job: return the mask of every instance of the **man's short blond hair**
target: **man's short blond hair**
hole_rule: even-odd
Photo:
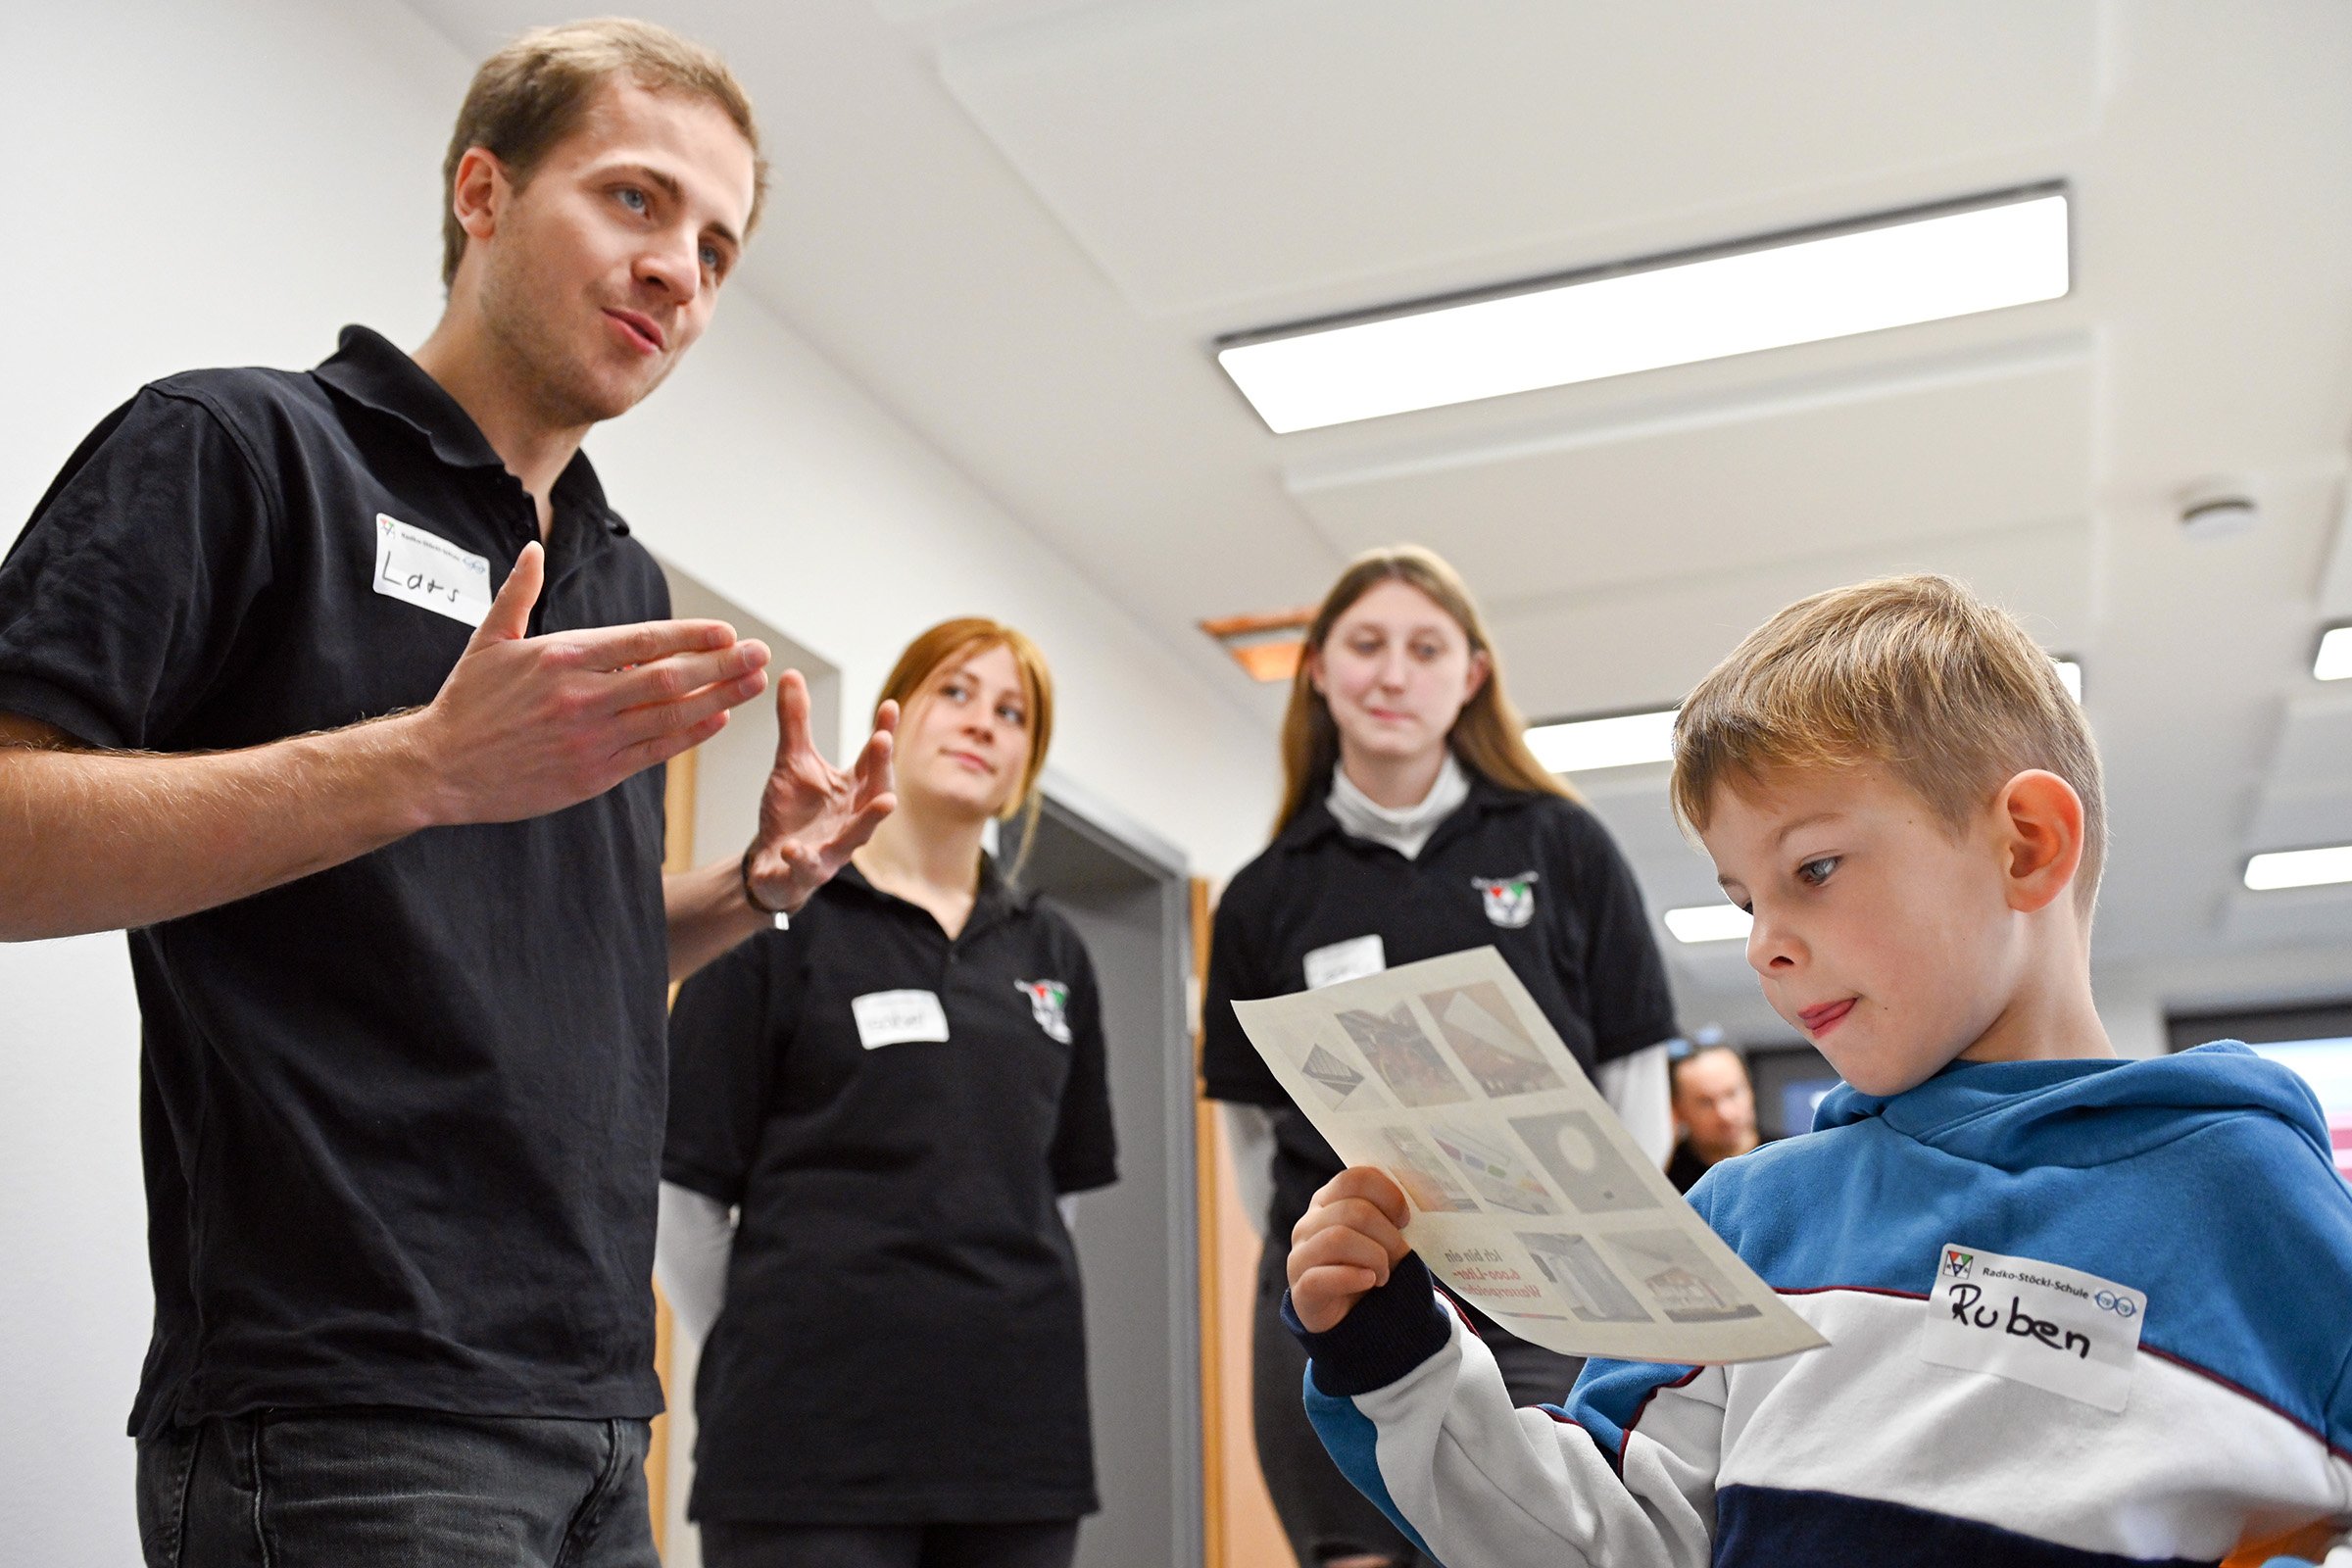
[[[755,161],[754,195],[744,236],[757,224],[765,196],[767,170],[748,95],[717,54],[654,24],[611,17],[534,29],[515,38],[480,65],[465,98],[445,159],[443,210],[443,283],[452,283],[468,238],[453,212],[455,177],[465,152],[477,145],[497,156],[516,188],[525,185],[549,152],[576,129],[605,82],[622,75],[647,90],[704,98],[724,112],[751,147]]]
[[[2067,781],[2082,800],[2084,848],[2076,883],[2078,908],[2089,912],[2106,850],[2101,766],[2085,718],[2047,655],[2013,618],[1946,577],[1922,574],[1875,580],[1815,595],[1785,609],[1744,639],[1688,697],[1675,722],[1672,796],[1676,811],[1690,828],[1705,829],[1718,789],[1752,789],[1772,770],[1881,763],[1923,798],[1955,830],[1987,806],[2005,783],[2022,770],[2043,769]]]

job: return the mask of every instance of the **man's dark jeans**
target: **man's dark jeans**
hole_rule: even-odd
[[[651,1536],[644,1473],[649,1425],[641,1420],[486,1418],[373,1409],[266,1412],[172,1429],[137,1447],[138,1519],[147,1568],[660,1568]]]

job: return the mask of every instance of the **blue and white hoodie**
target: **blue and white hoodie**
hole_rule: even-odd
[[[1827,1348],[1757,1363],[1699,1367],[1592,1360],[1565,1405],[1513,1409],[1494,1360],[1411,1258],[1328,1334],[1308,1335],[1307,1408],[1326,1446],[1361,1489],[1446,1568],[1730,1565],[2205,1563],[2318,1521],[2352,1527],[2352,1191],[2333,1168],[2318,1105],[2300,1078],[2228,1042],[2160,1059],[1960,1063],[1891,1099],[1838,1089],[1821,1106],[1815,1132],[1718,1165],[1689,1195],[1710,1225],[1831,1343]],[[1930,1296],[1947,1243],[2071,1268],[2145,1291],[2144,1324],[2121,1413],[1992,1373],[1929,1363],[1918,1353]]]

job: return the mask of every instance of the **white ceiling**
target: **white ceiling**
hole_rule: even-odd
[[[2174,989],[2230,990],[2233,955],[2268,994],[2352,992],[2352,892],[2245,895],[2236,881],[2246,852],[2352,839],[2352,697],[2308,678],[2320,626],[2352,616],[2352,542],[2342,521],[2352,387],[2352,11],[2331,0],[1929,0],[1642,6],[1561,0],[649,0],[638,9],[721,48],[757,99],[775,169],[770,214],[742,280],[1153,631],[1233,687],[1241,723],[1276,712],[1192,627],[1200,617],[1311,602],[1356,548],[1413,537],[1452,557],[1491,608],[1520,706],[1551,716],[1670,703],[1752,624],[1797,594],[1891,568],[1949,569],[2020,612],[2053,649],[2080,656],[2110,772],[2115,845],[2099,931],[2101,962],[2184,976]],[[2053,179],[2075,197],[2076,290],[2049,304],[1275,438],[1209,359],[1219,335]],[[1715,896],[1665,813],[1661,768],[1592,779],[1591,790],[1660,906]],[[1754,1021],[1753,988],[1736,953],[1669,949],[1687,1008]],[[411,0],[469,52],[566,11],[539,0]],[[2176,524],[2182,489],[2213,475],[2243,485],[2263,509],[2253,532],[2196,543]]]

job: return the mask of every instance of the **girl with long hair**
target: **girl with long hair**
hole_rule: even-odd
[[[1632,872],[1599,821],[1528,750],[1482,617],[1457,573],[1433,552],[1406,545],[1359,556],[1329,591],[1309,625],[1280,737],[1285,787],[1271,845],[1232,879],[1215,913],[1204,1017],[1203,1076],[1207,1095],[1223,1102],[1245,1198],[1265,1223],[1253,1348],[1254,1419],[1261,1468],[1301,1568],[1362,1568],[1418,1561],[1414,1547],[1332,1465],[1299,1405],[1305,1356],[1278,1319],[1291,1229],[1342,1162],[1279,1087],[1243,1035],[1231,1004],[1308,989],[1464,949],[1494,945],[1638,1139],[1662,1162],[1670,1141],[1665,1044],[1676,1032],[1661,960]],[[1521,1404],[1563,1399],[1582,1363],[1525,1343],[1465,1305]]]
[[[659,1260],[680,1325],[708,1336],[697,1380],[697,1471],[689,1506],[713,1568],[1067,1568],[1081,1516],[1096,1508],[1077,1261],[1058,1199],[1116,1179],[1099,996],[1090,959],[1068,922],[1006,883],[982,849],[987,823],[1033,810],[1054,718],[1051,675],[1030,639],[995,621],[965,617],[930,628],[906,649],[877,702],[898,701],[897,811],[785,928],[758,935],[687,982],[671,1015],[672,1080]]]

